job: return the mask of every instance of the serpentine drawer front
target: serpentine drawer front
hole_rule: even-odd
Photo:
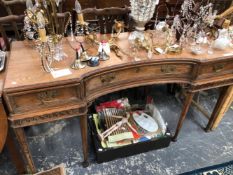
[[[8,104],[10,111],[12,114],[17,113],[22,113],[35,111],[39,109],[45,109],[45,110],[52,107],[61,107],[65,105],[77,104],[81,101],[82,97],[81,89],[80,84],[73,84],[69,85],[59,86],[54,87],[35,90],[26,91],[13,93],[8,94],[7,97],[9,99]]]
[[[191,64],[185,64],[179,63],[181,64],[174,63],[176,64],[162,64],[148,65],[129,67],[125,67],[112,71],[107,71],[103,73],[92,76],[91,76],[85,80],[86,92],[88,94],[94,92],[99,89],[113,85],[119,83],[127,84],[127,83],[135,81],[135,82],[139,82],[139,80],[144,80],[157,79],[165,77],[167,78],[172,77],[179,78],[186,78],[190,76],[192,71],[193,65]]]
[[[230,74],[228,73],[233,73],[233,61],[220,61],[222,62],[218,62],[206,65],[201,66],[199,76],[200,74],[199,78],[206,78],[215,76],[219,75]]]

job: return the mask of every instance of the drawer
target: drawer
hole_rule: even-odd
[[[7,101],[10,111],[12,114],[17,113],[22,113],[32,111],[36,111],[40,109],[48,109],[52,107],[60,107],[68,105],[80,103],[81,102],[83,97],[80,84],[74,84],[70,85],[58,86],[54,87],[35,90],[31,90],[14,93],[11,93],[6,95]]]
[[[160,65],[156,64],[158,65],[148,65],[131,67],[115,70],[92,76],[86,79],[85,80],[86,91],[87,93],[91,93],[91,92],[102,88],[105,87],[118,84],[120,85],[129,82],[129,83],[133,81],[138,82],[145,80],[145,81],[149,79],[157,79],[173,77],[177,78],[182,77],[187,77],[191,76],[192,69],[193,65],[191,64],[164,64]]]
[[[201,66],[200,71],[199,69],[199,74],[200,76],[198,77],[212,77],[218,75],[233,73],[233,61],[227,61],[229,62],[224,61],[226,62],[218,62],[206,65]]]

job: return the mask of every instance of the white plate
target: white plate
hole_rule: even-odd
[[[147,114],[143,112],[138,112],[141,114],[139,114],[136,112],[134,112],[133,115],[133,117],[136,123],[141,127],[146,130],[150,132],[156,132],[158,129],[158,125],[156,121],[150,116]]]

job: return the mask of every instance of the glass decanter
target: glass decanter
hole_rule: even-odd
[[[55,36],[54,49],[55,51],[54,56],[54,60],[59,61],[60,61],[67,57],[67,54],[63,51],[62,40],[62,36],[60,35],[55,35],[54,38]]]
[[[227,29],[220,29],[218,30],[219,34],[218,38],[214,41],[213,46],[213,48],[220,50],[224,50],[231,46],[231,39],[230,37]]]

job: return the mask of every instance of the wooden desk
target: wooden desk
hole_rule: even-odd
[[[171,83],[184,83],[189,85],[189,89],[184,104],[174,137],[176,139],[181,128],[195,92],[206,89],[227,86],[233,84],[233,56],[224,56],[222,51],[216,52],[212,55],[201,55],[195,56],[185,51],[180,55],[154,55],[152,59],[145,59],[136,62],[131,58],[126,56],[121,60],[112,53],[110,60],[103,62],[97,67],[87,67],[81,70],[74,70],[70,69],[72,73],[71,75],[54,79],[51,74],[43,71],[38,53],[30,46],[24,42],[14,42],[12,45],[8,70],[4,87],[4,95],[9,112],[9,119],[16,134],[26,161],[30,168],[31,172],[37,172],[33,162],[23,129],[23,127],[77,116],[81,116],[81,131],[83,147],[84,161],[84,166],[88,165],[87,159],[88,155],[87,134],[87,106],[95,99],[106,94],[123,89],[134,87],[154,84]],[[71,47],[67,44],[67,39],[63,42],[65,51],[70,57],[53,66],[66,69],[74,61],[75,54]],[[119,45],[126,51],[130,52],[129,45],[127,41],[128,33],[120,35]],[[224,90],[217,103],[221,105],[221,101],[226,94]],[[213,113],[207,129],[211,126],[211,123],[215,117]],[[90,52],[96,55],[96,50],[92,48]],[[215,111],[222,106],[215,106]],[[230,50],[225,53],[233,53]]]

